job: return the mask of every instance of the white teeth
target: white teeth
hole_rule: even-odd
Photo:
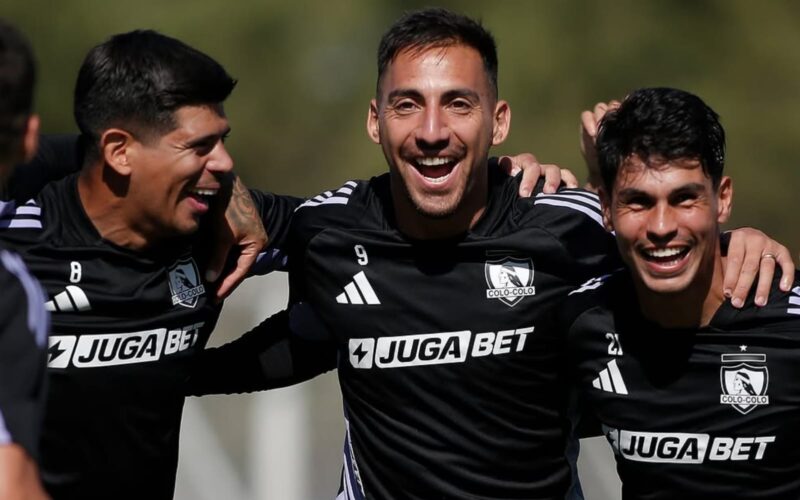
[[[447,157],[425,157],[417,159],[417,163],[424,166],[439,166],[444,165],[452,161],[452,159]]]
[[[201,196],[214,196],[218,193],[216,189],[201,189],[198,188],[191,191],[194,194]]]
[[[450,177],[451,173],[448,173],[448,174],[441,177],[435,178],[430,177],[426,176],[422,176],[428,181],[434,184],[438,184],[443,183]]]
[[[647,255],[657,258],[666,258],[676,256],[680,254],[684,251],[684,248],[665,248],[661,249],[654,249],[646,251]]]

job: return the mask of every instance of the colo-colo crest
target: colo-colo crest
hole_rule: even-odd
[[[722,391],[720,398],[720,403],[730,405],[742,414],[747,414],[759,405],[769,405],[769,397],[766,393],[768,388],[769,376],[766,361],[766,354],[721,354],[721,362],[720,379]]]
[[[532,259],[512,257],[508,256],[501,259],[485,261],[485,277],[487,285],[486,295],[487,299],[498,299],[507,305],[512,307],[519,303],[526,296],[535,295],[535,289],[533,285],[534,271]]]
[[[197,305],[198,297],[205,293],[204,285],[202,284],[197,266],[192,258],[178,260],[169,270],[169,285],[171,293],[173,305],[180,305],[189,308],[193,308]]]

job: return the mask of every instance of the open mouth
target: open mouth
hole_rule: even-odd
[[[433,184],[441,184],[447,181],[453,172],[458,162],[458,161],[450,157],[420,157],[415,159],[411,162],[426,181]]]
[[[654,248],[640,249],[639,252],[642,257],[647,261],[660,266],[668,266],[677,264],[686,257],[690,250],[690,247],[686,246],[674,246],[676,247],[660,248]]]
[[[219,190],[215,188],[194,188],[188,190],[188,196],[198,203],[207,208],[211,202],[212,199],[217,195]]]

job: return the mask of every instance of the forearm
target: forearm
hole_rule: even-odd
[[[307,340],[292,333],[289,324],[289,315],[287,311],[282,311],[266,320],[252,330],[233,342],[217,348],[207,349],[199,354],[193,362],[187,388],[187,395],[226,394],[251,392],[288,386],[308,380],[335,367],[335,350],[331,349],[328,343],[315,340]]]

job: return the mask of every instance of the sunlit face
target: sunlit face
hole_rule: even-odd
[[[711,276],[719,246],[719,225],[729,219],[732,193],[731,180],[725,176],[716,191],[709,177],[705,175],[699,161],[687,160],[651,166],[647,166],[639,157],[633,156],[625,161],[619,171],[610,201],[606,193],[602,195],[606,222],[615,232],[620,253],[637,281],[648,291],[661,294],[675,294],[683,292],[699,282],[702,276]]]
[[[490,146],[502,142],[506,137],[510,116],[508,105],[503,101],[498,102],[479,53],[471,47],[455,45],[446,47],[432,47],[417,51],[401,51],[389,65],[381,79],[378,99],[372,101],[367,124],[370,137],[381,145],[390,168],[393,195],[399,217],[444,219],[456,214],[467,215],[482,210],[486,203],[487,183],[487,159]]]
[[[127,157],[131,168],[129,189],[125,198],[128,209],[136,212],[135,223],[140,231],[149,237],[164,238],[190,234],[197,230],[201,216],[209,210],[209,203],[219,192],[234,164],[224,145],[224,139],[230,130],[221,106],[182,106],[173,114],[178,127],[158,138],[141,142],[137,141],[128,151]]]

